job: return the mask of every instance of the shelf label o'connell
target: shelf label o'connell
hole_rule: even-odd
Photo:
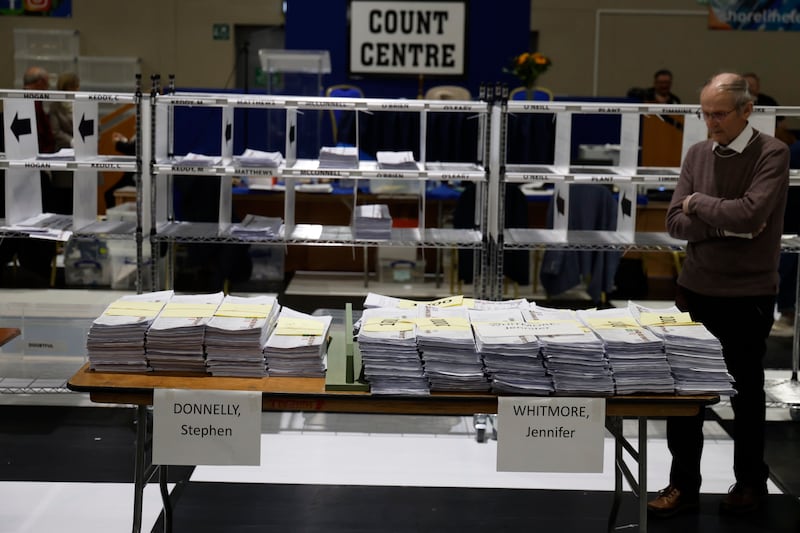
[[[605,403],[605,398],[549,397],[498,397],[498,424],[497,471],[520,472],[598,473],[603,472]]]
[[[169,389],[155,389],[153,409],[153,464],[172,465],[242,465],[255,466],[260,464],[261,392]]]

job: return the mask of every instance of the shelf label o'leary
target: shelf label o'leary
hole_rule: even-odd
[[[603,471],[605,402],[603,398],[552,397],[498,397],[498,422],[497,471],[517,472],[599,473]]]
[[[172,465],[245,465],[252,466],[260,464],[261,392],[241,391],[191,390],[171,389],[155,389],[153,415],[153,464]]]

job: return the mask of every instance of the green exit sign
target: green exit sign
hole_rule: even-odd
[[[212,34],[214,40],[230,40],[230,24],[213,24]]]

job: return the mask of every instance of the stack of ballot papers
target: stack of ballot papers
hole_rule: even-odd
[[[432,391],[488,391],[490,386],[484,372],[483,363],[476,347],[466,307],[442,307],[430,305],[420,305],[418,309],[416,325],[417,345],[424,367],[424,373],[428,380]]]
[[[146,338],[146,354],[149,365],[156,371],[193,371],[206,373],[206,366],[204,348],[204,338],[206,326],[211,319],[224,298],[224,293],[219,293],[192,295],[176,295],[171,298],[148,330]]]
[[[312,377],[324,377],[327,366],[327,346],[332,317],[328,315],[310,315],[296,311],[286,307],[282,307],[275,327],[269,337],[264,348],[268,375],[272,377],[277,376]]]
[[[43,153],[37,154],[37,159],[42,160],[60,161],[67,160],[74,160],[75,156],[75,152],[74,148],[60,148],[57,152],[53,153]]]
[[[148,366],[145,353],[145,338],[146,332],[163,308],[173,295],[173,291],[160,291],[136,295],[126,295],[111,303],[98,318],[94,320],[89,330],[86,344],[89,363],[93,370],[107,372],[147,372],[151,370]]]
[[[208,167],[218,165],[222,162],[222,158],[219,156],[211,156],[189,152],[184,157],[177,156],[174,165],[178,166],[197,167]]]
[[[364,310],[360,320],[357,338],[362,360],[364,378],[369,382],[371,394],[422,395],[429,395],[430,389],[417,348],[416,325],[417,310],[413,307],[408,309],[386,308],[369,308]]]
[[[232,224],[229,229],[231,236],[247,240],[257,240],[267,238],[274,238],[279,236],[282,222],[281,218],[277,217],[268,217],[250,214],[247,214],[242,222]]]
[[[675,383],[675,392],[679,394],[689,394],[710,393],[726,396],[734,395],[733,379],[728,372],[722,352],[722,346],[718,339],[710,333],[704,325],[693,321],[689,313],[681,312],[675,305],[668,308],[651,308],[630,302],[628,308],[640,323],[663,341],[665,352]]]
[[[522,393],[534,395],[549,395],[553,389],[552,380],[547,374],[540,356],[540,344],[535,332],[535,328],[524,319],[523,310],[516,307],[505,309],[469,309],[469,316],[473,329],[477,348],[491,382],[492,390],[499,393]]]
[[[275,297],[266,295],[250,297],[239,297],[227,294],[207,325],[205,330],[206,364],[209,373],[216,376],[262,377],[267,374],[264,350],[269,335],[274,327],[280,308]]]
[[[356,205],[353,211],[353,234],[355,239],[382,240],[391,240],[392,220],[387,204],[369,204],[367,205]]]
[[[243,167],[252,167],[277,168],[283,161],[283,155],[279,152],[272,152],[262,151],[248,148],[240,155],[234,155],[233,160],[235,165]]]
[[[602,339],[613,376],[616,394],[649,393],[673,393],[675,385],[664,350],[663,340],[641,325],[627,307],[577,312],[582,320]]]
[[[358,168],[359,161],[357,147],[343,146],[330,147],[324,146],[320,148],[319,157],[319,163],[318,168],[323,169],[353,169]]]
[[[529,313],[523,313],[527,321],[534,329],[539,339],[544,365],[552,379],[554,392],[567,394],[576,393],[592,395],[613,393],[613,382],[604,353],[602,341],[578,319],[574,310],[549,308],[532,304]]]
[[[418,170],[418,166],[414,158],[413,152],[409,151],[376,151],[376,157],[379,169],[398,170]]]

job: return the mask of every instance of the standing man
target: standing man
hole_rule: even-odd
[[[778,283],[778,265],[784,211],[789,181],[789,152],[785,143],[752,128],[748,121],[753,108],[753,100],[745,79],[737,74],[723,73],[712,78],[700,92],[701,116],[706,122],[710,138],[691,147],[685,158],[666,218],[667,230],[672,237],[688,240],[686,259],[678,280],[675,304],[709,329],[721,342],[727,367],[735,382],[736,395],[731,398],[734,415],[734,472],[736,483],[720,503],[720,511],[726,513],[744,513],[756,510],[767,493],[768,468],[764,461],[765,399],[763,359],[771,326]],[[663,517],[697,509],[701,482],[700,468],[703,443],[703,411],[698,416],[668,418],[667,439],[672,458],[669,485],[647,506],[652,515]]]

